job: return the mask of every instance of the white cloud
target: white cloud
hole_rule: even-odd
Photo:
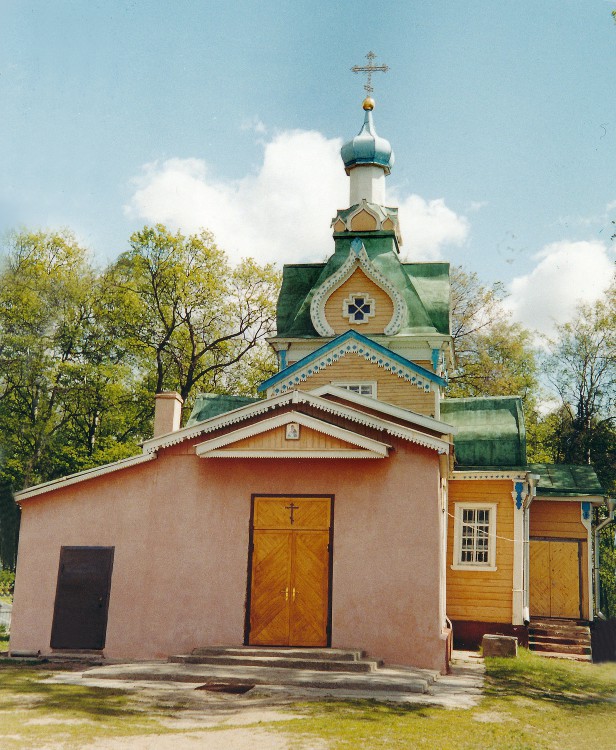
[[[256,174],[234,181],[215,178],[204,160],[196,159],[171,159],[145,165],[140,176],[134,179],[135,191],[125,209],[127,215],[152,223],[160,222],[190,234],[204,227],[213,232],[220,247],[224,248],[233,261],[250,255],[261,262],[286,262],[323,261],[333,250],[330,222],[337,209],[348,207],[349,184],[340,160],[340,139],[328,139],[316,131],[284,131],[270,138],[265,144],[262,164]],[[405,254],[417,260],[439,258],[442,244],[463,242],[468,232],[468,223],[439,200],[427,201],[415,194],[397,201],[392,196],[387,203],[399,206]]]
[[[468,221],[447,207],[443,199],[438,199],[427,201],[418,195],[414,194],[398,202],[401,231],[404,243],[403,248],[405,257],[414,261],[425,260],[435,260],[440,258],[442,246],[448,244],[462,244],[467,237],[469,229]]]
[[[534,258],[539,262],[529,274],[514,278],[509,287],[510,296],[505,301],[513,320],[548,336],[554,333],[555,324],[567,322],[572,319],[579,303],[593,303],[606,291],[614,272],[614,252],[600,241],[562,241],[547,245]]]

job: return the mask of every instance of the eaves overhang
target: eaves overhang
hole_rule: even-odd
[[[350,330],[331,340],[302,359],[286,368],[262,383],[258,388],[259,392],[268,391],[271,387],[273,396],[298,387],[309,377],[349,354],[356,354],[406,380],[423,390],[430,391],[434,386],[443,387],[447,384],[445,379],[398,354],[356,331]]]
[[[386,458],[391,445],[356,433],[300,412],[291,411],[280,414],[211,439],[195,446],[195,454],[202,458],[351,458]],[[312,449],[281,449],[277,450],[253,448],[249,449],[234,449],[233,444],[293,423],[294,423],[354,446],[353,449],[346,448]],[[294,441],[289,441],[289,445],[295,445]]]
[[[88,480],[121,470],[147,462],[157,458],[157,453],[147,453],[119,460],[115,462],[88,469],[60,478],[48,481],[17,492],[14,494],[15,501],[19,504],[23,501],[54,490],[66,487]]]
[[[384,418],[368,414],[360,409],[351,406],[340,404],[327,398],[304,391],[294,390],[237,409],[172,433],[148,440],[143,443],[143,453],[149,453],[178,444],[201,435],[216,431],[266,413],[272,410],[292,404],[307,404],[319,410],[377,430],[382,430],[388,434],[435,450],[441,454],[449,454],[450,446],[448,440],[425,434],[419,430],[392,422]],[[378,400],[371,400],[370,408],[379,412],[382,405]],[[409,411],[405,417],[409,423],[415,423],[415,414]]]
[[[369,409],[375,409],[390,416],[412,422],[416,425],[443,434],[455,435],[457,431],[456,427],[440,420],[424,415],[366,396],[354,392],[331,384],[325,384],[308,392],[316,396],[324,396],[328,395],[337,397]]]

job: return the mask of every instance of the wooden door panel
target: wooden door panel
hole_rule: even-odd
[[[542,616],[547,617],[551,616],[550,587],[550,542],[544,541],[536,541],[530,540],[530,575],[529,579],[530,589],[530,612],[532,616]]]
[[[255,531],[253,539],[252,587],[250,629],[250,643],[256,645],[284,645],[288,643],[289,631],[289,610],[291,562],[291,538],[288,532],[264,531]]]
[[[580,618],[580,590],[579,545],[577,540],[570,541],[530,540],[530,616],[573,618]]]
[[[329,533],[320,531],[312,532],[294,532],[292,577],[291,581],[292,595],[290,626],[290,645],[321,646],[327,645],[328,596],[329,592]]]
[[[248,643],[256,645],[326,646],[328,641],[329,596],[329,549],[331,514],[331,499],[303,497],[255,497],[253,511],[253,547],[251,569],[250,621]]]
[[[578,544],[571,542],[550,542],[551,585],[551,617],[576,618],[580,617],[579,594],[579,569]]]
[[[108,608],[114,552],[114,547],[61,547],[60,559],[50,646],[55,649],[85,649],[99,650],[105,648]]]
[[[276,497],[256,497],[254,503],[253,523],[255,529],[328,529],[330,525],[330,498]]]

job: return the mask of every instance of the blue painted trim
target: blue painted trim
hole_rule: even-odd
[[[522,510],[523,500],[522,494],[524,489],[524,484],[520,481],[515,482],[514,486],[516,494],[516,499],[515,501],[517,510]]]
[[[583,519],[586,520],[590,520],[590,514],[591,506],[590,502],[586,501],[582,501],[582,511]]]
[[[439,359],[440,349],[436,348],[432,348],[432,355],[431,357],[433,368],[436,371],[438,367],[439,361]]]
[[[321,357],[331,350],[350,340],[372,349],[376,352],[420,375],[426,379],[441,386],[445,386],[445,380],[437,375],[405,358],[362,334],[349,330],[329,342],[295,363],[263,382],[258,388],[258,392],[263,392],[281,380],[302,369],[313,360]]]
[[[278,353],[279,353],[279,370],[280,372],[287,368],[287,363],[287,350],[280,349]]]

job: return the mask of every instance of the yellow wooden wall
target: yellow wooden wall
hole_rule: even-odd
[[[513,559],[513,544],[514,524],[514,506],[511,480],[451,480],[449,485],[448,551],[447,556],[447,616],[453,620],[507,623],[512,623]],[[476,502],[497,503],[496,572],[476,570],[452,570],[454,541],[455,502]]]
[[[429,416],[434,416],[437,393],[433,391],[427,392],[413,384],[375,364],[367,361],[363,356],[355,353],[350,353],[313,375],[309,376],[301,386],[302,390],[310,390],[334,382],[377,382],[377,399]]]
[[[364,334],[383,333],[384,329],[392,318],[394,310],[393,302],[387,293],[365,275],[362,269],[358,268],[349,278],[346,282],[333,292],[325,304],[325,316],[327,321],[337,335],[352,329]],[[352,323],[343,313],[343,302],[351,294],[360,294],[367,294],[374,299],[376,314],[365,323]]]
[[[587,539],[587,530],[581,520],[581,509],[580,502],[558,502],[535,499],[530,508],[530,537],[566,538]]]
[[[351,449],[358,449],[354,445],[335,437],[324,434],[300,424],[300,440],[286,440],[286,425],[240,440],[222,448],[230,450],[298,450]]]

